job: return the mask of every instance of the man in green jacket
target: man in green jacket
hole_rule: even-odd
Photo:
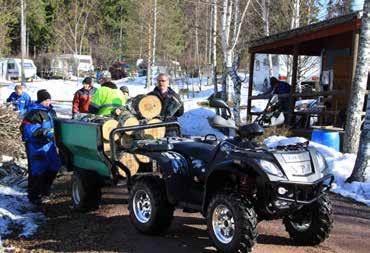
[[[101,84],[101,88],[97,89],[97,90],[93,96],[89,108],[89,113],[93,113],[99,115],[107,116],[111,116],[115,108],[126,104],[127,98],[124,97],[122,93],[112,81],[108,81]]]

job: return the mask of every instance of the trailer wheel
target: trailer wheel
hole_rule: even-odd
[[[305,245],[315,245],[319,244],[329,237],[333,224],[332,209],[332,205],[327,195],[324,195],[315,202],[302,208],[298,212],[283,219],[283,222],[285,226],[287,231],[292,239],[298,243]]]
[[[257,236],[257,215],[254,210],[252,205],[249,201],[239,194],[230,192],[222,192],[214,195],[210,201],[207,212],[207,228],[209,235],[217,249],[221,252],[251,252],[252,248],[255,243]]]
[[[154,177],[144,177],[137,180],[130,191],[129,202],[130,221],[138,231],[147,234],[159,234],[169,227],[173,218],[174,207],[168,202],[164,184],[158,179]]]
[[[79,211],[84,212],[90,211],[98,209],[101,199],[101,188],[97,182],[96,176],[88,174],[80,173],[74,173],[72,180],[71,198],[72,200],[73,208]]]

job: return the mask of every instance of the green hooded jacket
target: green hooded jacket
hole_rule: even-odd
[[[92,98],[91,102],[90,107],[92,107],[96,110],[91,110],[94,112],[99,115],[108,116],[112,114],[113,109],[122,105],[125,105],[127,100],[119,89],[114,89],[107,87],[103,86],[96,91]]]

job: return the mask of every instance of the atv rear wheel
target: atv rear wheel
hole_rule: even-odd
[[[148,234],[159,234],[169,227],[173,218],[174,207],[168,202],[164,184],[158,179],[154,177],[143,177],[134,183],[130,192],[129,199],[129,205],[130,219],[135,228],[141,232]]]
[[[315,202],[314,203],[302,208],[298,212],[283,219],[283,222],[285,226],[287,231],[292,239],[298,243],[306,245],[315,245],[319,244],[329,237],[332,227],[333,222],[332,213],[332,205],[330,200],[327,195],[324,195]]]
[[[82,212],[90,211],[98,209],[101,201],[101,187],[97,184],[96,176],[88,174],[80,173],[74,173],[72,180],[72,185],[71,194],[72,204],[75,209]]]
[[[218,193],[213,196],[208,207],[207,214],[207,227],[210,237],[218,250],[222,252],[249,252],[251,251],[257,237],[257,216],[250,202],[237,193],[223,192],[222,193]]]

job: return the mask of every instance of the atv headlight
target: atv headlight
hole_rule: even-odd
[[[322,172],[327,169],[328,166],[327,165],[326,161],[324,157],[321,153],[317,152],[316,151],[317,162],[319,171]]]
[[[257,160],[257,161],[261,167],[266,173],[276,176],[280,177],[284,177],[284,175],[280,169],[273,163],[266,160]]]

